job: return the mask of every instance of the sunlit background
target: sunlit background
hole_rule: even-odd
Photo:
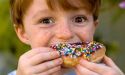
[[[100,15],[99,19],[100,23],[95,35],[95,40],[101,42],[105,44],[107,49],[107,55],[111,57],[120,68],[125,72],[125,0],[102,0],[102,6],[100,11]],[[12,25],[9,13],[9,0],[0,0],[0,75],[5,75],[9,72],[16,69],[17,63],[17,61],[20,55],[29,49],[29,47],[21,43],[18,38],[17,38]]]

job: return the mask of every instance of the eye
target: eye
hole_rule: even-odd
[[[46,24],[51,24],[55,23],[53,18],[49,17],[44,18],[40,19],[39,23]]]
[[[79,15],[81,16],[76,16],[73,18],[73,22],[77,24],[84,24],[82,23],[86,22],[87,18],[85,16]]]

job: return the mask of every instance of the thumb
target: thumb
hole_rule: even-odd
[[[108,66],[112,67],[116,67],[116,65],[112,60],[112,59],[107,56],[104,56],[103,60],[103,64],[104,63]]]
[[[104,63],[108,66],[118,70],[120,70],[116,64],[114,63],[112,59],[107,56],[104,56],[103,63]]]
[[[103,61],[106,65],[111,67],[117,70],[118,72],[119,70],[120,75],[124,75],[124,73],[117,67],[119,66],[115,66],[117,65],[112,61],[112,59],[106,56],[105,56]]]

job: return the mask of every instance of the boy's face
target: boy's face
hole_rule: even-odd
[[[16,30],[17,34],[21,40],[22,41],[27,44],[31,45],[32,48],[47,46],[50,46],[48,45],[53,44],[63,42],[69,43],[83,41],[92,41],[97,22],[94,21],[92,13],[89,13],[84,9],[79,10],[75,11],[65,11],[60,8],[57,9],[59,10],[54,11],[50,10],[47,5],[46,2],[46,0],[34,0],[33,2],[27,11],[25,15],[23,20],[24,28],[24,30],[22,27],[18,27]]]

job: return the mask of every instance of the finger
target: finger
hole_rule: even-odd
[[[82,67],[82,65],[78,65],[76,66],[76,70],[78,74],[79,75],[100,75],[92,71],[87,69],[87,68]]]
[[[49,52],[54,51],[50,48],[44,47],[40,47],[38,48],[37,48],[30,50],[22,55],[22,57],[29,58],[30,58],[35,55],[42,52]]]
[[[103,60],[104,63],[109,66],[117,70],[120,74],[121,75],[125,75],[123,73],[116,65],[112,60],[112,59],[106,56],[105,56]]]
[[[31,65],[36,65],[41,63],[47,61],[61,57],[60,56],[60,55],[58,51],[54,51],[50,52],[40,53],[32,57],[29,61],[30,63],[31,61]]]
[[[86,68],[90,70],[100,74],[105,74],[103,73],[111,71],[113,70],[109,67],[102,64],[98,64],[94,63],[81,59],[80,61],[80,65],[81,65]]]
[[[108,66],[115,68],[117,68],[116,64],[112,61],[112,59],[106,56],[104,56],[103,63],[104,63]]]
[[[62,64],[63,62],[61,58],[59,58],[57,59],[43,63],[39,65],[35,66],[34,67],[35,74],[36,73],[46,72],[48,70],[58,66]]]
[[[61,66],[56,66],[58,67],[55,67],[45,72],[38,74],[39,75],[50,75],[60,70],[61,70]]]

